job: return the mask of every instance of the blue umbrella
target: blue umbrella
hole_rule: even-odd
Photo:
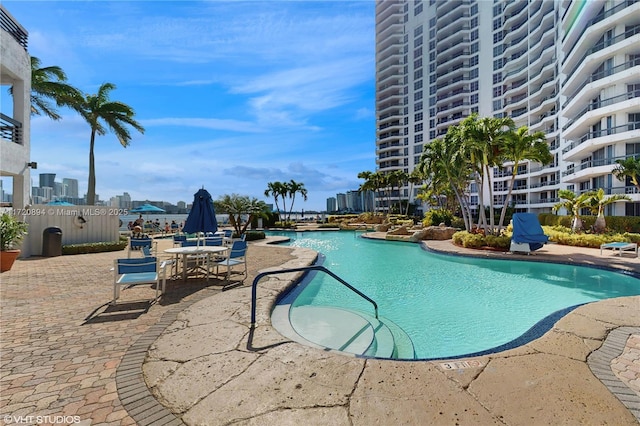
[[[166,211],[158,207],[147,203],[135,208],[130,210],[131,213],[162,213]]]
[[[47,203],[47,205],[62,206],[74,206],[74,204],[65,201],[59,200],[55,200]]]
[[[194,196],[194,201],[190,212],[183,227],[183,232],[188,233],[205,232],[216,232],[218,229],[216,217],[213,205],[212,195],[203,188],[199,190]]]

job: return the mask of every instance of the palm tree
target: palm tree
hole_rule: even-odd
[[[490,223],[489,230],[492,234],[495,230],[495,222],[493,206],[493,191],[491,175],[491,168],[501,164],[503,145],[511,133],[514,127],[514,121],[509,117],[498,118],[492,117],[484,117],[480,118],[474,113],[460,123],[463,142],[463,152],[468,156],[475,168],[477,179],[480,183],[479,188],[479,198],[480,220],[482,227],[486,229],[486,216],[484,210],[484,200],[482,194],[486,181],[489,192],[489,203]]]
[[[284,198],[287,192],[286,187],[283,183],[277,181],[275,182],[270,182],[267,184],[267,188],[264,193],[265,197],[273,196],[275,204],[276,209],[279,213],[280,211],[278,203],[278,200],[281,196],[283,199],[283,204],[285,203]],[[286,212],[286,206],[285,208],[285,214]]]
[[[509,201],[511,197],[520,162],[527,160],[534,161],[543,164],[547,164],[553,161],[553,157],[546,142],[546,138],[543,132],[537,132],[530,134],[527,126],[523,126],[512,132],[504,141],[502,149],[503,160],[512,162],[512,174],[507,195],[504,202],[498,224],[498,229],[502,229]]]
[[[49,101],[54,101],[57,107],[73,105],[82,95],[80,91],[74,87],[66,83],[67,79],[66,75],[62,69],[57,66],[41,67],[41,62],[39,58],[31,56],[30,60],[31,64],[31,113],[35,115],[45,115],[54,120],[60,120],[61,117],[50,103]],[[8,93],[13,94],[12,88],[10,88]]]
[[[289,221],[292,212],[295,199],[297,193],[300,193],[304,201],[308,200],[307,194],[308,194],[307,190],[302,183],[297,182],[292,179],[286,185],[287,189],[287,193],[290,198],[291,196],[291,201],[289,213],[288,217]]]
[[[214,202],[215,210],[221,213],[229,214],[229,220],[234,228],[235,235],[239,237],[244,234],[251,223],[254,217],[261,217],[265,216],[268,209],[267,204],[255,198],[236,194],[224,195]],[[243,215],[248,215],[247,220],[243,225],[242,218]]]
[[[375,196],[377,196],[379,191],[382,186],[382,174],[379,172],[364,171],[357,174],[358,179],[363,179],[366,181],[362,184],[361,184],[358,190],[359,192],[366,191],[372,191],[374,194],[374,205],[375,203]],[[375,211],[375,204],[374,206],[374,213]]]
[[[70,106],[77,111],[86,121],[90,125],[91,129],[89,160],[89,175],[88,179],[87,204],[91,205],[95,204],[95,188],[96,184],[95,169],[94,148],[96,135],[105,135],[108,130],[113,131],[124,148],[129,145],[131,138],[130,132],[126,126],[130,126],[144,134],[144,128],[133,118],[135,114],[133,109],[129,106],[119,101],[111,101],[109,98],[109,92],[117,87],[111,83],[102,83],[96,95],[87,95]],[[102,122],[107,126],[105,127]]]
[[[612,171],[613,174],[618,180],[623,181],[628,177],[633,185],[640,191],[640,157],[636,158],[632,157],[628,157],[623,160],[616,160],[617,165]]]
[[[424,182],[424,177],[422,173],[419,168],[414,168],[410,174],[408,175],[407,180],[409,183],[409,199],[413,191],[414,185],[418,185]],[[407,203],[405,215],[408,216],[409,214],[409,200],[407,200]]]
[[[600,233],[606,231],[606,220],[604,214],[604,207],[618,201],[632,201],[629,196],[621,194],[614,194],[607,197],[605,196],[604,189],[601,188],[596,191],[590,193],[591,197],[589,202],[594,213],[597,212],[597,218],[594,224],[594,231]]]
[[[473,222],[471,211],[465,191],[469,179],[473,172],[472,167],[465,156],[461,155],[462,142],[458,126],[451,126],[445,135],[444,139],[436,139],[425,146],[418,167],[428,180],[431,190],[438,198],[449,191],[453,193],[461,211],[466,230],[472,230]]]
[[[582,229],[583,225],[580,216],[580,210],[583,208],[588,207],[592,196],[592,193],[587,192],[577,195],[572,191],[564,189],[558,191],[558,197],[564,200],[553,206],[552,210],[555,212],[561,208],[565,208],[569,214],[573,214],[572,229],[575,233]]]

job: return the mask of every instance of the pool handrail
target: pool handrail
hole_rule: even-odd
[[[323,266],[319,265],[313,265],[311,266],[301,267],[297,268],[283,269],[268,271],[260,273],[254,278],[252,285],[251,316],[251,326],[255,327],[256,317],[257,285],[260,280],[265,276],[270,275],[297,272],[301,272],[318,271],[326,273],[351,290],[372,304],[375,312],[375,318],[378,319],[378,304],[372,299]]]

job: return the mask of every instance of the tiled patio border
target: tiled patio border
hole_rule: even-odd
[[[187,301],[182,301],[163,314],[159,321],[147,330],[134,344],[129,347],[116,371],[116,386],[121,403],[130,416],[141,426],[174,426],[185,425],[182,421],[161,404],[157,400],[151,393],[144,380],[142,367],[147,353],[151,345],[157,340],[167,327],[174,323],[180,313],[194,303],[216,294],[208,291],[204,291]]]
[[[622,382],[613,372],[611,368],[612,361],[623,353],[629,336],[633,334],[640,334],[640,327],[620,327],[611,331],[601,347],[589,355],[587,359],[587,363],[593,373],[631,412],[640,422],[640,397],[631,389]]]

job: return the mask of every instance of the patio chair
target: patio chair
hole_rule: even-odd
[[[513,228],[513,232],[511,240],[510,251],[515,252],[529,253],[539,249],[548,242],[548,236],[545,235],[537,216],[532,213],[515,213],[512,218]]]
[[[204,241],[204,245],[209,246],[222,246],[223,244],[223,238],[221,237],[206,237]]]
[[[173,238],[173,242],[174,246],[181,246],[182,242],[185,241],[186,241],[187,237],[186,235],[174,235]]]
[[[247,277],[248,273],[246,259],[247,244],[246,241],[240,240],[235,240],[229,250],[229,254],[223,258],[212,263],[216,268],[216,275],[219,275],[219,267],[223,267],[226,268],[225,277],[225,285],[230,282],[230,277],[233,272],[233,268],[236,266],[242,266],[244,271],[235,273],[243,275],[242,276],[241,284]]]
[[[152,250],[153,240],[150,238],[140,238],[138,239],[134,238],[130,238],[128,248],[129,246],[128,253],[128,258],[130,258],[133,251],[139,252],[140,253],[144,253],[143,249],[147,246],[147,252],[150,252]]]
[[[164,295],[166,286],[165,262],[160,263],[156,257],[146,257],[144,258],[138,258],[116,259],[114,262],[114,295],[112,304],[115,304],[120,294],[120,287],[131,287],[136,285],[149,284],[155,284],[155,297],[152,301],[157,301],[159,297],[159,293]]]

